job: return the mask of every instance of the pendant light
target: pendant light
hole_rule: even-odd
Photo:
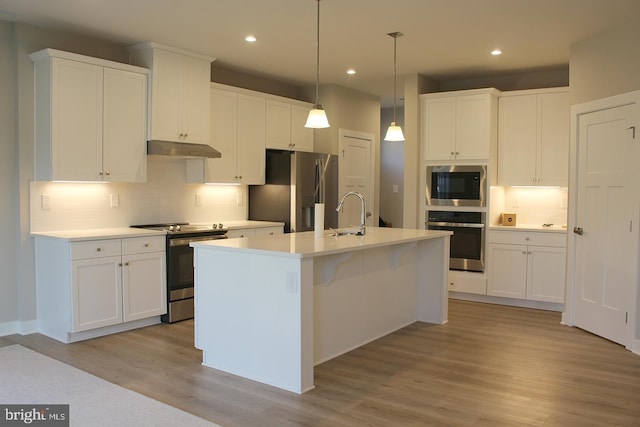
[[[393,120],[388,128],[387,132],[384,139],[386,141],[405,141],[405,139],[401,127],[397,124],[396,119],[396,110],[397,88],[396,65],[396,50],[397,38],[404,35],[400,32],[393,32],[387,34],[394,39],[394,87],[393,116]]]
[[[317,4],[317,27],[316,72],[316,93],[315,104],[312,110],[310,110],[305,126],[307,128],[326,128],[330,127],[326,114],[324,110],[318,101],[319,95],[319,60],[320,38],[320,0],[316,0]]]

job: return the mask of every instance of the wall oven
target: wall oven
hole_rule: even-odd
[[[194,317],[194,276],[193,249],[189,244],[196,241],[223,239],[227,238],[227,229],[221,224],[194,225],[185,223],[168,223],[164,224],[136,225],[132,227],[162,230],[166,232],[166,258],[167,292],[167,314],[160,317],[163,322],[171,323],[192,318]]]
[[[426,175],[426,199],[427,205],[436,206],[465,206],[482,207],[486,206],[486,190],[487,180],[486,173],[487,169],[486,165],[433,165],[427,166]]]
[[[439,230],[452,231],[453,235],[450,238],[450,269],[457,270],[479,272],[484,272],[485,221],[485,212],[445,211],[427,211],[427,228],[431,230]]]

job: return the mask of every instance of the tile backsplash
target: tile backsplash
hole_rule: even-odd
[[[518,225],[541,225],[547,223],[561,226],[567,224],[567,207],[568,193],[567,188],[546,188],[524,187],[491,187],[490,202],[491,206],[490,217],[490,225],[498,225],[500,213],[516,213]]]
[[[30,186],[30,217],[31,231],[40,231],[120,227],[134,224],[172,222],[221,222],[235,220],[245,220],[247,216],[247,187],[234,185],[185,184],[185,163],[183,159],[149,157],[147,167],[147,182],[138,184],[124,183],[96,183],[32,182]]]

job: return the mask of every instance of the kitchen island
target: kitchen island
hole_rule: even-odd
[[[441,324],[447,322],[447,298],[450,232],[446,231],[382,228],[367,228],[365,236],[348,235],[337,237],[327,234],[318,238],[311,232],[295,233],[276,236],[196,242],[191,244],[194,248],[195,280],[195,346],[203,351],[203,365],[298,393],[303,393],[313,388],[313,366],[358,347],[417,321]]]

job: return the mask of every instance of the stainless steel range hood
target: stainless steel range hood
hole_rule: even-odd
[[[147,143],[147,155],[153,155],[168,156],[186,158],[221,158],[222,154],[210,146],[205,144],[199,144],[179,142],[156,140],[149,140]]]

